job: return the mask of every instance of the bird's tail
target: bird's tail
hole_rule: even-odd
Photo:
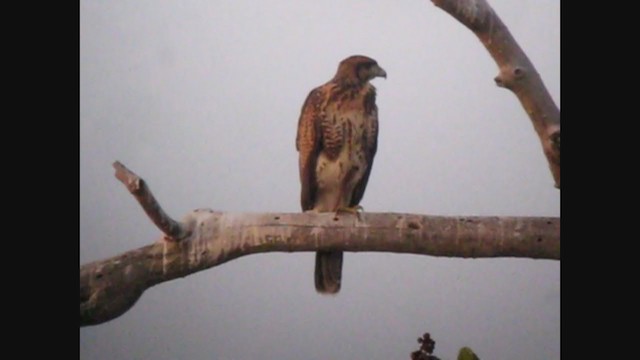
[[[317,291],[322,294],[337,294],[340,290],[342,270],[343,255],[343,251],[316,251],[315,274],[315,286]]]

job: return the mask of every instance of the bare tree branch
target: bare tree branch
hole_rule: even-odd
[[[353,252],[387,252],[470,258],[505,257],[522,257],[538,259],[560,259],[560,222],[558,218],[530,217],[452,217],[389,213],[364,213],[361,220],[349,213],[336,219],[333,214],[295,213],[224,213],[200,208],[188,214],[185,221],[192,235],[180,242],[168,242],[161,239],[156,243],[107,259],[80,266],[80,325],[90,325],[105,322],[120,315],[133,306],[144,290],[154,285],[210,268],[242,256],[258,253],[277,252],[297,252],[336,249]]]
[[[431,0],[434,4],[448,13],[472,31],[481,41],[497,64],[500,70],[498,75],[494,79],[497,85],[511,90],[518,98],[531,120],[540,140],[557,188],[560,188],[560,112],[547,90],[534,66],[512,36],[507,28],[486,0]]]
[[[112,166],[116,169],[115,177],[123,183],[140,204],[149,217],[158,228],[167,236],[167,240],[174,240],[178,241],[188,236],[188,231],[178,222],[174,220],[165,213],[151,192],[143,179],[131,171],[118,161],[115,161]]]
[[[124,183],[156,225],[165,233],[187,234],[180,243],[163,237],[155,243],[105,260],[93,262],[80,267],[80,326],[102,323],[119,316],[131,308],[146,289],[154,285],[210,268],[242,256],[258,253],[316,251],[329,249],[356,252],[389,252],[470,258],[493,257],[525,257],[539,259],[560,259],[560,222],[558,218],[527,217],[452,217],[389,213],[344,214],[337,217],[332,213],[226,213],[205,209],[197,209],[188,214],[180,224],[164,213],[143,180],[116,161],[116,177]]]

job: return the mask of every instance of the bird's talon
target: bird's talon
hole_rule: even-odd
[[[364,208],[362,206],[358,205],[357,206],[351,207],[346,207],[337,209],[335,213],[334,220],[337,220],[340,213],[346,213],[355,215],[359,221],[362,221],[362,213],[364,212]]]

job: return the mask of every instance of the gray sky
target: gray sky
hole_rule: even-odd
[[[388,72],[388,80],[377,79],[380,131],[378,152],[362,205],[370,212],[401,212],[441,215],[559,216],[559,196],[530,122],[513,93],[493,85],[497,67],[475,36],[451,17],[425,0],[337,0],[315,1],[274,0],[172,1],[165,0],[105,1],[81,0],[80,264],[106,258],[154,242],[160,234],[124,187],[114,178],[111,163],[117,159],[146,179],[165,210],[176,219],[200,206],[232,212],[300,212],[295,134],[300,108],[309,91],[333,77],[340,59],[359,53],[374,58]],[[313,285],[314,253],[270,254],[246,256],[215,268],[149,289],[129,312],[108,323],[80,329],[80,355],[82,359],[409,359],[409,353],[419,347],[416,338],[428,330],[436,341],[436,355],[452,360],[461,346],[470,346],[484,359],[560,359],[560,262],[522,259],[456,259],[380,253],[346,253],[343,271],[343,288],[337,297],[318,296]],[[554,0],[489,1],[536,66],[556,103],[560,104],[560,1]]]

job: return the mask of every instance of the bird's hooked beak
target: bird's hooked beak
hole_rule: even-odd
[[[387,78],[387,74],[385,70],[378,65],[376,64],[371,68],[371,72],[373,76],[374,75],[373,77],[382,77],[386,79]]]

